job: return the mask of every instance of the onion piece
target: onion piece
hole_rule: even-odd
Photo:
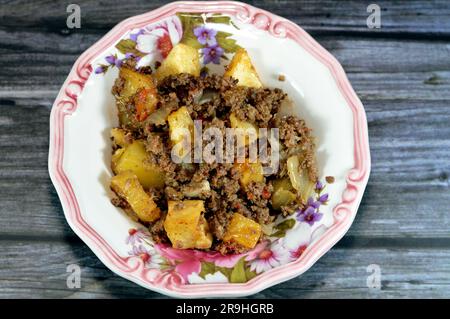
[[[165,125],[166,123],[167,118],[172,111],[174,106],[170,105],[163,105],[163,106],[152,113],[150,115],[147,119],[149,123],[160,126]]]
[[[295,155],[288,158],[286,167],[287,165],[288,175],[290,180],[293,187],[301,197],[302,202],[306,202],[308,198],[312,192],[314,187],[314,183],[309,180],[308,175],[306,170],[300,170],[300,164],[298,156]]]
[[[208,194],[211,190],[209,182],[207,180],[203,180],[203,181],[196,183],[197,182],[192,182],[183,188],[183,195],[190,198],[195,197],[200,197],[200,196]]]

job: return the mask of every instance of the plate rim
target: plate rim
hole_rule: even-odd
[[[152,11],[123,20],[87,50],[77,59],[56,98],[50,114],[50,135],[48,164],[49,174],[60,200],[66,220],[71,228],[87,245],[102,262],[105,266],[118,275],[149,289],[173,297],[235,297],[251,295],[279,283],[286,281],[302,274],[335,245],[347,232],[355,217],[369,177],[371,165],[367,121],[364,107],[352,87],[340,63],[325,49],[297,24],[267,11],[244,3],[233,1],[181,1],[170,3]],[[231,14],[246,23],[252,24],[257,28],[265,30],[275,37],[286,37],[293,40],[327,67],[336,83],[339,90],[353,114],[354,140],[354,166],[349,172],[346,179],[346,187],[343,192],[341,202],[333,208],[333,216],[336,222],[297,260],[270,270],[259,275],[246,283],[240,284],[193,284],[183,285],[180,276],[158,276],[154,270],[145,269],[143,263],[135,259],[119,256],[109,244],[83,219],[79,205],[69,179],[63,170],[64,148],[64,123],[77,107],[77,99],[93,70],[91,63],[99,54],[109,47],[131,29],[158,21],[175,13],[186,12],[208,12]]]

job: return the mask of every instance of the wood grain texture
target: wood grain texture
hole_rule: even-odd
[[[447,1],[382,1],[382,29],[370,31],[366,26],[366,3],[358,1],[251,1],[251,3],[297,22],[309,32],[342,63],[354,88],[365,106],[368,120],[372,165],[371,177],[355,221],[347,235],[309,271],[302,276],[259,293],[254,297],[295,298],[330,298],[450,297],[450,35],[450,6]],[[0,211],[0,297],[122,298],[127,297],[161,298],[162,296],[139,287],[111,273],[76,236],[66,223],[57,195],[49,179],[47,168],[49,121],[51,105],[76,58],[114,25],[127,17],[145,12],[161,5],[164,1],[143,2],[139,1],[77,1],[82,10],[82,30],[68,31],[65,26],[67,2],[43,1],[0,1]],[[66,265],[77,262],[83,269],[82,289],[72,290],[66,288]],[[366,267],[371,263],[379,264],[382,271],[382,288],[379,292],[366,288]]]
[[[335,248],[321,259],[304,275],[256,294],[251,298],[325,298],[331,296],[338,298],[354,297],[359,298],[395,298],[409,296],[413,291],[415,297],[427,298],[438,297],[450,297],[450,280],[447,266],[450,262],[450,251],[437,249],[347,249]],[[96,256],[77,240],[69,242],[6,242],[0,248],[0,254],[4,257],[0,261],[0,297],[13,297],[20,298],[34,296],[49,298],[59,297],[70,298],[164,298],[164,296],[151,292],[117,276],[113,276],[101,263]],[[81,289],[67,289],[67,267],[71,264],[77,264],[81,269]],[[371,289],[367,288],[367,267],[372,264],[379,265],[381,272],[381,289]],[[436,259],[442,260],[439,264],[434,263]]]
[[[405,0],[401,1],[387,0],[376,2],[380,5],[382,28],[373,32],[367,28],[366,20],[368,16],[367,7],[371,2],[352,0],[354,1],[342,1],[324,0],[318,1],[274,0],[245,1],[255,6],[266,9],[274,13],[287,18],[301,25],[307,30],[317,32],[360,32],[369,34],[386,33],[405,36],[409,34],[445,36],[450,36],[450,9],[446,0],[429,1]],[[2,0],[5,4],[0,13],[0,18],[4,27],[11,28],[38,28],[53,32],[67,32],[65,24],[66,20],[66,6],[71,2],[61,1],[57,2],[42,0],[32,1],[20,0],[12,1]],[[86,30],[105,30],[109,29],[119,22],[131,16],[144,13],[164,5],[167,1],[156,0],[145,2],[137,0],[100,2],[93,0],[80,0],[76,2],[80,7],[82,14],[82,28]]]

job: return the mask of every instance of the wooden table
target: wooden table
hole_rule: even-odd
[[[261,292],[254,297],[297,298],[331,298],[450,297],[450,1],[380,1],[382,29],[369,29],[366,24],[368,1],[260,1],[251,3],[297,22],[309,32],[342,63],[367,112],[372,158],[372,174],[355,222],[346,236],[304,275]],[[16,1],[1,4],[0,21],[0,298],[19,297],[31,298],[52,297],[82,298],[125,297],[163,298],[159,294],[151,292],[115,275],[105,267],[69,227],[64,218],[60,203],[48,175],[47,166],[50,109],[58,91],[76,58],[118,22],[128,17],[159,7],[165,1],[75,1],[81,8],[81,29],[67,30],[66,23],[68,1]],[[77,263],[82,269],[81,289],[68,289],[66,266]],[[371,264],[379,265],[381,273],[381,289],[368,289],[366,281],[370,273],[367,268]]]

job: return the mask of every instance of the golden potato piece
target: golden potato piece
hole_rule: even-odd
[[[113,171],[113,172],[117,172],[116,168],[119,160],[123,154],[125,150],[124,148],[119,148],[113,153],[111,161],[111,167]]]
[[[148,156],[146,152],[144,142],[141,140],[137,140],[123,149],[125,150],[119,155],[114,164],[115,156],[113,156],[113,169],[116,174],[131,170],[137,177],[144,188],[161,188],[164,186],[165,180],[164,174],[162,170],[154,164],[148,162]]]
[[[182,158],[189,154],[190,149],[193,141],[194,123],[186,107],[181,107],[176,111],[172,112],[168,117],[169,131],[170,138],[172,145],[178,148],[175,152],[180,158]],[[190,140],[189,145],[184,145],[183,142],[188,136],[185,135],[190,133]]]
[[[237,168],[241,173],[240,182],[241,186],[244,187],[248,185],[249,183],[254,182],[264,182],[263,168],[260,162],[252,163],[250,163],[247,161],[243,163],[237,163],[235,164]]]
[[[170,139],[173,145],[183,141],[184,137],[185,130],[188,130],[193,135],[194,123],[189,113],[187,108],[183,106],[177,110],[171,113],[168,117]]]
[[[182,73],[186,73],[191,74],[195,76],[199,76],[201,67],[199,57],[198,50],[185,44],[179,43],[173,47],[167,57],[162,63],[155,73],[155,77],[157,81],[160,81],[166,77],[170,75],[176,75]]]
[[[209,227],[207,222],[203,215],[204,210],[204,202],[200,200],[187,200],[183,201],[168,201],[168,212],[164,223],[164,227],[173,247],[179,249],[206,249],[211,247],[212,243],[212,236],[209,231]]]
[[[156,109],[158,101],[158,97],[156,88],[140,88],[134,98],[134,103],[136,110],[136,116],[138,121],[142,121],[146,119],[149,115],[153,113]]]
[[[135,71],[128,68],[122,67],[119,72],[119,77],[123,79],[124,81],[119,94],[121,100],[126,100],[139,91],[137,90],[144,89],[155,90],[156,88],[155,84],[151,75],[145,74],[140,73]]]
[[[257,88],[262,87],[262,84],[256,71],[246,50],[244,49],[239,49],[235,54],[227,68],[227,69],[224,75],[227,76],[232,77],[238,80],[238,85]]]
[[[240,129],[243,131],[244,135],[241,136],[243,137],[236,137],[239,138],[245,138],[245,142],[241,144],[247,145],[257,140],[258,136],[258,127],[254,124],[250,122],[244,121],[239,120],[235,115],[233,112],[230,116],[230,123],[231,127],[236,129]]]
[[[225,242],[235,243],[248,249],[254,248],[258,241],[261,235],[261,225],[254,221],[238,213],[234,213],[232,218],[228,226],[225,234],[223,240]]]
[[[111,179],[111,187],[117,195],[124,199],[128,202],[132,209],[143,222],[152,222],[156,220],[160,217],[160,210],[150,196],[143,189],[136,175],[130,171],[123,172],[115,176]]]

